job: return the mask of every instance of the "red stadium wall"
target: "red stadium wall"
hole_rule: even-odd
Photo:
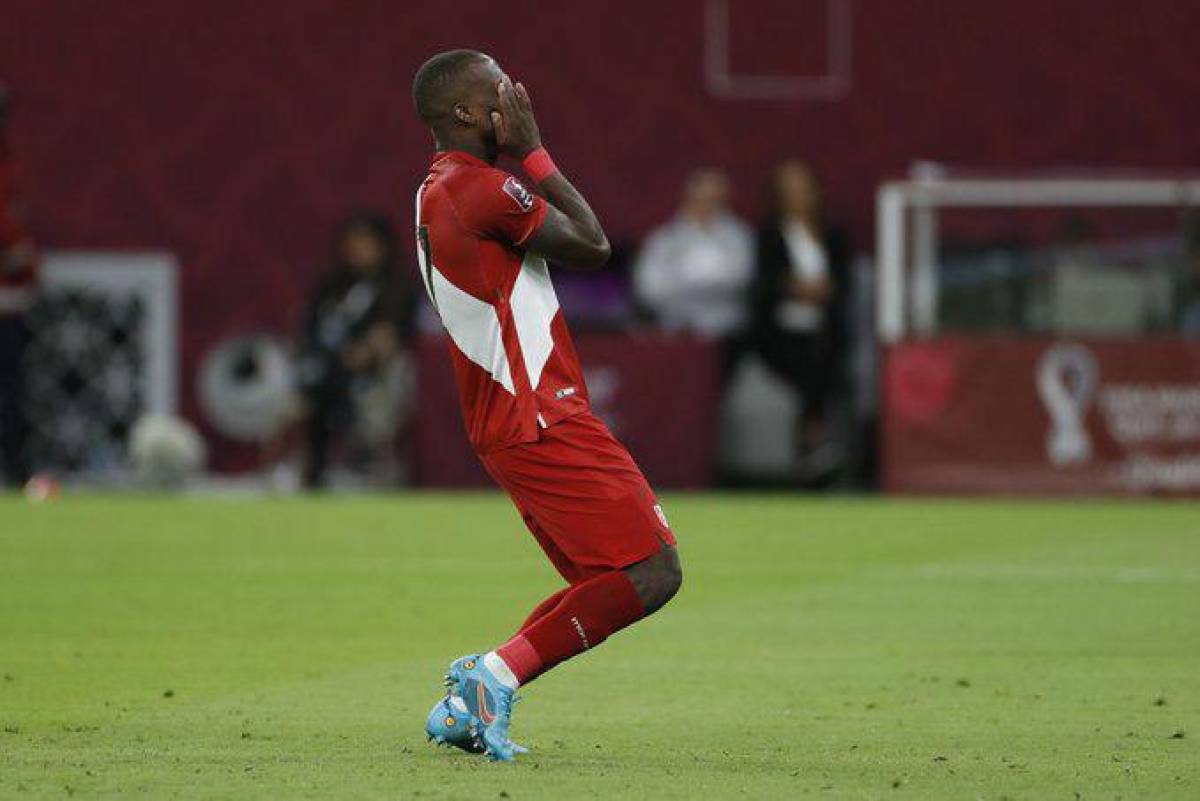
[[[794,153],[816,160],[828,180],[833,209],[850,223],[859,244],[869,244],[873,188],[917,158],[992,167],[1071,165],[1179,168],[1200,165],[1200,65],[1194,53],[1200,6],[1191,0],[1133,4],[1123,0],[1013,0],[1003,3],[947,3],[942,0],[855,0],[852,4],[852,62],[848,94],[833,100],[735,100],[712,97],[703,84],[703,2],[530,3],[259,2],[4,0],[0,12],[0,80],[10,85],[17,104],[13,134],[24,192],[41,242],[57,248],[169,248],[182,262],[184,376],[217,339],[237,331],[293,328],[307,286],[326,249],[330,224],[350,206],[388,206],[407,221],[412,190],[428,157],[429,139],[409,114],[408,85],[415,66],[436,49],[467,45],[489,50],[532,89],[544,132],[560,163],[577,177],[618,239],[633,240],[670,213],[680,179],[695,164],[716,164],[730,169],[738,179],[739,205],[750,214],[771,161]],[[734,72],[808,74],[822,71],[830,45],[825,36],[828,0],[733,0],[729,39],[730,62]],[[189,379],[182,388],[188,414],[197,416]]]
[[[1124,340],[999,339],[942,337],[890,346],[883,373],[882,456],[883,488],[895,492],[942,493],[1200,495],[1200,343],[1172,339]]]
[[[719,398],[720,356],[716,343],[675,335],[603,333],[588,332],[574,338],[584,369],[592,409],[628,448],[654,487],[702,489],[712,484]],[[423,486],[488,486],[492,483],[463,433],[463,424],[451,363],[447,357],[448,341],[443,335],[422,337],[416,350],[422,383],[413,431],[415,482]]]

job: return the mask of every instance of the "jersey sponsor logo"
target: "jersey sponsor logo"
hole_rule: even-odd
[[[661,504],[656,504],[652,507],[655,513],[664,528],[670,529],[670,526]]]
[[[528,211],[533,207],[534,201],[534,196],[532,192],[525,187],[514,177],[510,176],[505,181],[502,187],[503,191],[513,199],[522,211]]]

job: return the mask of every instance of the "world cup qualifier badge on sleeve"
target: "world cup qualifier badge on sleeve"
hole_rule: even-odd
[[[522,211],[528,211],[534,206],[534,197],[533,193],[514,177],[510,176],[505,181],[502,187],[503,191],[513,199]]]

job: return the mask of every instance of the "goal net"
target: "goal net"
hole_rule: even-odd
[[[884,184],[878,194],[876,325],[883,352],[881,399],[883,486],[894,490],[1035,492],[1200,492],[1200,216],[1200,180],[1190,176],[1093,175],[993,176],[954,175],[926,166],[910,180]]]

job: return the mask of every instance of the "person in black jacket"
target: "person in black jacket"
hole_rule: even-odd
[[[298,365],[298,380],[304,400],[307,448],[303,480],[307,487],[314,488],[323,485],[332,437],[348,429],[355,415],[350,391],[354,382],[371,378],[412,336],[415,306],[411,284],[397,268],[395,236],[385,216],[367,212],[349,215],[340,225],[336,236],[332,268],[317,279],[305,312]]]
[[[811,167],[800,160],[787,160],[776,166],[771,183],[768,215],[757,235],[755,279],[751,289],[752,345],[766,363],[801,394],[804,408],[800,435],[803,448],[803,471],[811,478],[836,465],[836,450],[831,440],[827,412],[828,398],[839,382],[846,347],[845,310],[848,297],[849,249],[845,236],[829,227],[825,219],[821,187]]]
[[[28,426],[25,410],[27,401],[25,394],[27,352],[31,336],[28,314],[34,302],[37,287],[38,255],[15,194],[13,161],[7,137],[8,97],[4,86],[0,84],[0,488],[7,481],[15,486],[23,485],[28,477],[29,463],[26,445]]]

